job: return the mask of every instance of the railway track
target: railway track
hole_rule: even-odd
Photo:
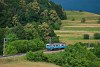
[[[17,54],[12,56],[0,56],[0,59],[5,58],[10,58],[14,57],[25,56],[27,54],[25,53],[19,53],[21,54]],[[48,54],[50,54],[60,52],[65,50],[63,49],[59,50],[55,50],[51,51],[43,50],[43,53]],[[36,50],[35,52],[37,52]]]

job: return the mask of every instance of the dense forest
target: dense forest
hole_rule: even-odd
[[[59,29],[61,24],[61,20],[64,19],[66,19],[66,15],[63,10],[61,6],[61,5],[56,4],[49,0],[0,0],[0,54],[2,54],[3,50],[4,37],[6,41],[5,44],[7,44],[5,51],[7,52],[7,50],[9,55],[9,50],[16,48],[14,49],[16,49],[14,53],[18,53],[25,52],[32,50],[37,50],[42,49],[44,48],[40,48],[39,49],[39,45],[41,46],[45,46],[44,44],[49,42],[49,39],[52,38],[52,42],[59,42],[59,37],[54,33],[54,29]],[[33,49],[31,49],[29,48],[33,46],[34,44],[34,48]],[[24,48],[22,47],[26,47],[22,50],[20,50],[20,49]],[[17,48],[20,46],[20,48],[18,50]],[[35,48],[37,45],[38,47],[38,48]],[[31,43],[31,45],[28,44]],[[35,43],[32,43],[33,42]],[[20,42],[20,45],[19,44]],[[25,50],[27,51],[24,51]]]

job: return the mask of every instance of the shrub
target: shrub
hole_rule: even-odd
[[[38,52],[34,53],[34,59],[32,60],[37,61],[43,61],[43,51],[36,51]]]
[[[24,53],[30,51],[35,51],[44,49],[45,46],[43,41],[37,38],[38,39],[30,40],[18,40],[11,42],[7,43],[12,46],[13,46],[17,49],[18,53]]]
[[[95,44],[94,49],[91,49],[92,52],[99,58],[100,58],[100,43],[96,43],[98,44]]]
[[[41,50],[45,48],[45,44],[44,43],[41,39],[37,38],[32,41],[36,44],[36,50]]]
[[[15,47],[10,45],[7,45],[7,46],[4,53],[6,54],[4,55],[12,55],[17,54],[17,51]]]
[[[54,28],[55,30],[59,30],[60,28],[60,24],[58,23],[54,23]]]
[[[95,33],[94,35],[94,39],[100,39],[100,33]]]
[[[84,19],[83,17],[81,20],[81,23],[85,23],[86,21],[85,17]]]
[[[89,34],[84,34],[84,39],[89,39]]]
[[[30,51],[26,53],[26,59],[30,61],[33,61],[34,57],[34,55],[32,51]]]
[[[46,61],[47,59],[47,58],[43,53],[43,51],[38,51],[34,53],[31,51],[29,52],[27,52],[26,57],[27,60],[32,61]]]
[[[100,24],[100,17],[97,22]]]
[[[72,21],[75,21],[75,18],[72,18]]]

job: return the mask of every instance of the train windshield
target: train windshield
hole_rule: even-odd
[[[46,46],[50,46],[50,44],[46,44]]]

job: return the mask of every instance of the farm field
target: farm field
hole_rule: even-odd
[[[62,20],[62,24],[60,30],[55,30],[55,32],[59,37],[61,42],[66,42],[68,44],[72,44],[78,42],[82,42],[86,43],[91,42],[92,43],[96,42],[100,42],[100,40],[95,40],[94,37],[94,33],[100,33],[100,24],[98,23],[97,22],[99,17],[100,19],[100,15],[95,14],[87,12],[72,11],[66,11],[67,19],[68,20]],[[90,40],[85,40],[83,36],[85,34],[89,34],[90,36]],[[84,18],[86,19],[86,22],[85,23],[81,23],[81,19]],[[74,18],[74,21],[71,20]]]

